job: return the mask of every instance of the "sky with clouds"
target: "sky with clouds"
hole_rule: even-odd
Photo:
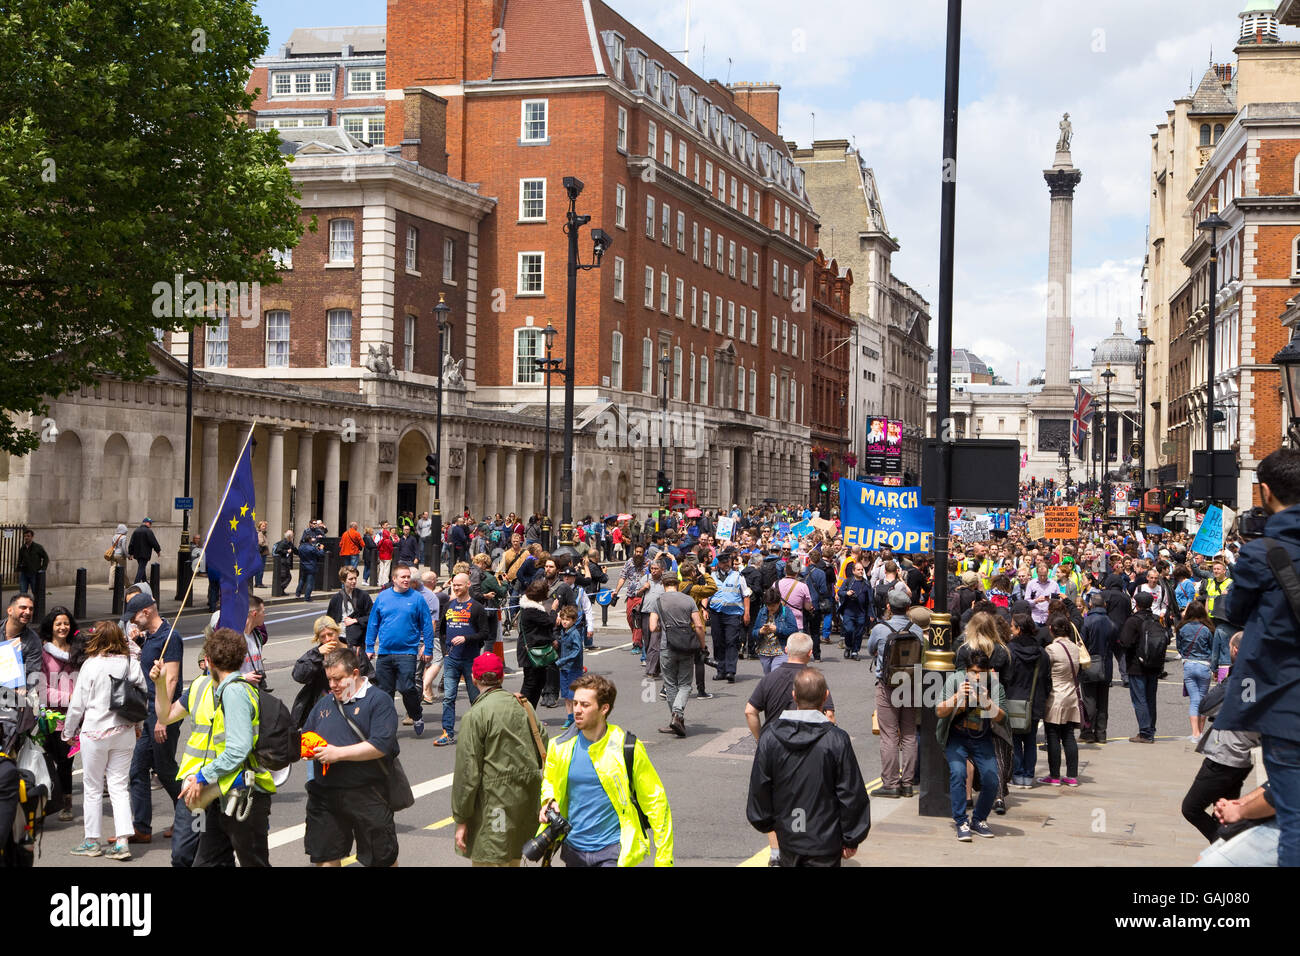
[[[1074,364],[1088,365],[1091,348],[1123,319],[1125,331],[1135,338],[1148,207],[1150,135],[1177,97],[1198,81],[1212,59],[1230,63],[1245,0],[1095,0],[1083,6],[1051,0],[969,0],[964,4],[953,343],[985,358],[1007,381],[1026,381],[1044,366],[1049,195],[1041,174],[1052,162],[1062,112],[1071,113],[1074,163],[1083,172],[1074,207]],[[939,224],[946,0],[826,0],[806,6],[816,17],[802,19],[788,0],[699,0],[691,5],[691,68],[710,78],[781,83],[781,135],[805,148],[813,139],[852,139],[875,172],[890,230],[903,246],[894,258],[894,273],[920,291],[937,311]],[[273,50],[297,27],[384,23],[386,0],[258,0],[256,8],[269,28]],[[683,48],[687,0],[610,0],[612,6],[670,50]],[[1283,40],[1300,40],[1300,31],[1283,27]]]

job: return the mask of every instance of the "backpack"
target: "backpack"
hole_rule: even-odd
[[[900,631],[892,627],[887,622],[883,622],[893,635],[887,640],[883,653],[885,662],[884,675],[887,681],[897,673],[912,674],[914,668],[922,663],[925,649],[924,642],[907,626]]]
[[[259,720],[257,740],[251,755],[261,769],[274,772],[284,769],[301,758],[301,734],[289,709],[275,696],[241,677],[234,682],[246,684],[257,696]],[[221,703],[218,697],[217,706]]]
[[[1153,618],[1143,619],[1142,629],[1134,648],[1136,659],[1143,670],[1152,671],[1159,669],[1164,663],[1168,637],[1163,627]]]
[[[777,566],[777,561],[764,559],[760,568],[760,592],[765,594],[769,588],[775,585],[778,579]]]

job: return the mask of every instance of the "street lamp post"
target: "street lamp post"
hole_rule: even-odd
[[[441,568],[442,540],[442,520],[440,510],[441,454],[443,391],[446,349],[450,343],[444,344],[444,336],[450,336],[451,323],[449,317],[451,310],[445,301],[445,293],[439,293],[439,301],[433,310],[437,318],[439,362],[435,440],[434,486],[435,495],[431,517],[431,538],[433,546],[432,564],[435,570]]]
[[[666,477],[665,446],[665,433],[667,429],[667,409],[669,382],[671,362],[666,346],[659,360],[661,371],[661,424],[659,436],[659,472]],[[656,521],[656,530],[661,530],[664,507],[664,497],[665,490],[659,492],[659,514]]]
[[[188,334],[185,435],[183,494],[187,500],[191,497],[193,399],[195,330],[192,325]],[[187,508],[182,511],[182,526],[177,565],[177,586],[176,601],[182,601],[189,587],[192,574],[192,555],[189,523],[191,510]],[[115,575],[125,574],[125,565],[115,566]]]
[[[1213,503],[1215,480],[1217,476],[1214,455],[1214,426],[1215,422],[1214,383],[1216,373],[1215,352],[1217,281],[1217,233],[1219,229],[1226,229],[1229,224],[1219,216],[1217,196],[1210,196],[1210,215],[1197,227],[1210,233],[1209,264],[1209,293],[1206,346],[1207,375],[1206,380],[1206,448],[1210,459],[1209,503]]]
[[[1140,400],[1141,406],[1140,427],[1139,462],[1138,474],[1139,486],[1143,491],[1147,486],[1145,466],[1145,459],[1147,436],[1147,417],[1149,410],[1146,403],[1147,389],[1147,349],[1156,343],[1147,336],[1147,329],[1145,325],[1139,325],[1139,337],[1135,344],[1141,349],[1141,367]]]
[[[1110,504],[1109,460],[1110,416],[1111,408],[1110,395],[1111,383],[1117,376],[1108,364],[1101,376],[1105,382],[1106,387],[1105,400],[1105,417],[1103,422],[1102,439],[1102,493],[1103,516],[1109,512]]]
[[[612,243],[612,238],[600,228],[592,229],[594,262],[587,264],[580,263],[578,244],[579,232],[590,222],[591,216],[576,213],[576,202],[584,187],[582,181],[572,176],[566,176],[562,181],[570,202],[563,229],[568,239],[565,364],[567,372],[565,379],[564,428],[562,480],[561,548],[556,551],[566,554],[571,561],[577,556],[572,539],[574,431],[574,393],[576,365],[576,304],[578,272],[599,268],[603,256]]]
[[[543,515],[542,520],[543,546],[547,551],[551,551],[550,484],[551,465],[550,461],[551,435],[551,375],[559,372],[567,377],[567,370],[560,370],[560,360],[552,358],[552,346],[558,331],[549,323],[543,331],[546,345],[546,359],[534,359],[535,366],[544,372],[545,378],[546,405],[545,444],[543,484]]]
[[[1285,436],[1290,439],[1293,447],[1300,447],[1300,341],[1294,338],[1272,358],[1272,363],[1281,368],[1283,389],[1286,401],[1287,417]]]

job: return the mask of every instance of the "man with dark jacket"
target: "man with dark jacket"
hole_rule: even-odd
[[[822,612],[822,602],[826,601],[833,610],[834,602],[831,598],[826,570],[822,562],[822,551],[814,550],[811,554],[804,581],[809,591],[812,610],[805,614],[805,632],[809,634],[813,642],[813,661],[821,662],[821,645],[823,633],[824,619],[831,616],[833,611]]]
[[[820,710],[829,693],[823,673],[807,667],[796,674],[793,691],[795,710],[788,710],[760,736],[751,772],[747,811],[748,820],[760,832],[777,834],[781,866],[835,867],[853,855],[870,830],[870,810],[865,784],[848,734],[833,724]]]
[[[1106,578],[1104,593],[1106,611],[1118,635],[1132,615],[1132,600],[1127,591],[1123,575],[1112,573]],[[1128,687],[1128,674],[1122,652],[1117,644],[1113,648],[1115,662],[1119,665],[1122,686]]]
[[[1080,733],[1079,741],[1104,744],[1107,738],[1109,685],[1112,678],[1112,654],[1117,632],[1105,606],[1105,595],[1101,592],[1094,592],[1090,599],[1090,608],[1083,621],[1081,634],[1092,661],[1103,661],[1103,674],[1096,680],[1083,679],[1080,684],[1084,708],[1091,717],[1091,728]]]
[[[462,517],[458,517],[448,531],[447,541],[450,546],[452,566],[459,562],[469,560],[469,536]]]
[[[303,590],[302,597],[305,602],[310,602],[317,575],[324,557],[324,550],[318,547],[313,539],[309,539],[299,546],[300,568],[300,584]]]
[[[1142,664],[1138,648],[1147,624],[1160,628],[1151,611],[1152,601],[1151,593],[1140,591],[1133,600],[1137,610],[1125,623],[1114,644],[1123,650],[1129,690],[1139,729],[1138,733],[1128,739],[1135,743],[1154,743],[1157,716],[1156,707],[1158,680],[1164,661],[1164,653],[1157,655],[1159,659]]]
[[[364,653],[366,627],[373,604],[371,597],[363,588],[357,588],[359,573],[355,567],[342,567],[339,572],[341,586],[330,600],[326,613],[344,628],[344,641],[347,645]]]
[[[419,566],[423,556],[419,538],[409,526],[404,526],[401,537],[396,548],[395,560],[400,563],[405,563],[414,568]]]
[[[139,527],[133,533],[128,544],[128,557],[137,561],[138,565],[135,583],[145,581],[147,577],[147,567],[154,553],[161,554],[161,548],[152,530],[150,517],[145,517]]]

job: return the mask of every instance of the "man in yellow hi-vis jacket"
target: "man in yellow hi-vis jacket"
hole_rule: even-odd
[[[561,858],[567,866],[637,866],[649,850],[636,805],[645,814],[655,839],[655,866],[673,866],[673,839],[671,813],[666,792],[639,739],[634,742],[630,780],[625,747],[627,736],[622,728],[606,723],[616,698],[616,687],[604,676],[587,673],[574,682],[574,727],[549,743],[541,791],[541,823],[546,824],[546,809],[555,808],[573,827],[560,845]]]

